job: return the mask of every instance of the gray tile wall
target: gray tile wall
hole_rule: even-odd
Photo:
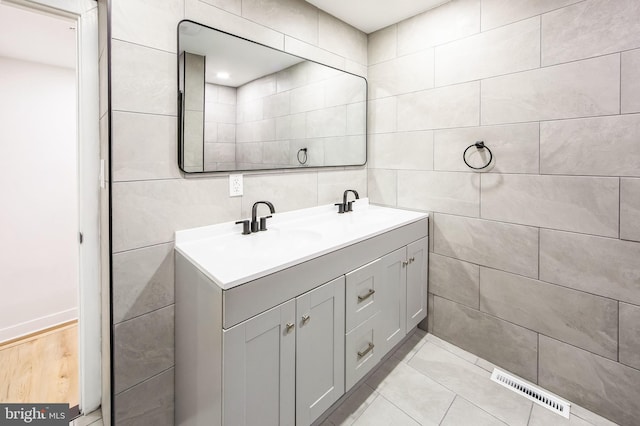
[[[528,1],[486,0],[456,0],[368,35],[370,90],[368,191],[375,203],[431,212],[429,331],[626,426],[636,424],[640,414],[640,329],[640,79],[640,3],[636,0],[550,0]],[[483,173],[472,172],[461,160],[464,148],[481,139],[493,150],[494,160]],[[478,167],[488,156],[473,149],[467,159]]]
[[[171,0],[160,2],[144,0],[111,0],[112,38],[111,42],[112,160],[113,302],[115,338],[113,366],[115,374],[114,423],[118,425],[154,424],[159,426],[173,424],[174,311],[173,242],[175,230],[239,219],[247,215],[254,201],[265,198],[272,201],[278,212],[328,203],[338,199],[346,187],[353,187],[364,197],[367,193],[367,169],[363,168],[277,172],[245,175],[244,197],[229,198],[227,175],[213,175],[196,178],[185,177],[177,168],[176,111],[177,78],[176,73],[176,28],[180,20],[189,19],[364,76],[367,71],[367,36],[301,0]]]

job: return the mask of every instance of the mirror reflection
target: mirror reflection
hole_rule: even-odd
[[[178,26],[180,111],[180,136],[179,159],[181,169],[187,173],[334,166],[363,165],[366,161],[366,80],[361,77],[314,62],[189,21],[182,21]]]

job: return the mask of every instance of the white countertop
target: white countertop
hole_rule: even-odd
[[[209,278],[222,289],[226,290],[380,234],[427,217],[426,213],[370,205],[367,198],[359,200],[353,204],[353,212],[338,215],[336,206],[328,205],[282,213],[275,213],[267,222],[268,230],[247,235],[242,235],[242,226],[231,222],[180,231],[176,231],[175,248]],[[262,205],[260,212],[264,215],[266,208]]]

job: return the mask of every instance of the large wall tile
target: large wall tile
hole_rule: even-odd
[[[239,219],[241,199],[228,197],[228,182],[226,177],[217,178],[143,181],[115,183],[112,188],[113,222],[112,231],[113,245],[112,249],[114,253],[126,250],[173,241],[175,231],[195,227]],[[251,187],[245,179],[245,194]]]
[[[460,173],[442,172],[398,170],[398,207],[428,211],[454,214],[477,217],[479,212],[479,197],[480,175],[473,173]]]
[[[397,204],[397,170],[372,169],[368,169],[367,173],[368,185],[368,193],[371,203],[380,204],[395,207]]]
[[[640,304],[640,268],[638,268],[638,259],[640,259],[640,244],[614,239],[564,232],[546,230],[542,229],[540,233],[540,279],[546,281],[600,295],[614,299],[636,304]]]
[[[434,300],[434,334],[454,344],[533,382],[537,382],[537,333],[451,301],[436,296]]]
[[[236,11],[228,12],[218,7],[221,1],[227,0],[209,0],[208,3],[200,0],[184,0],[185,4],[185,18],[247,39],[252,40],[282,50],[284,49],[284,35],[280,32],[237,15]]]
[[[237,15],[241,15],[242,9],[242,0],[199,0],[208,4],[232,13]]]
[[[175,54],[161,51],[117,40],[113,40],[111,44],[111,90],[112,110],[151,113],[173,115],[177,114],[176,98],[177,94],[177,60]]]
[[[429,292],[444,298],[466,305],[475,309],[479,309],[479,267],[476,265],[433,253],[429,256]]]
[[[258,175],[253,175],[245,176],[244,181],[244,194],[242,198],[242,212],[241,216],[244,218],[251,216],[251,210],[254,203],[261,200],[266,200],[272,202],[277,212],[282,212],[309,207],[316,206],[318,199],[318,173],[305,173],[291,172],[293,173]]]
[[[397,127],[397,122],[396,118],[397,112],[397,97],[390,97],[376,100],[371,100],[368,102],[367,115],[367,121],[368,133],[378,133],[395,132]]]
[[[632,305],[624,303],[620,303],[620,344],[619,361],[622,363],[640,370],[640,306]]]
[[[536,68],[540,66],[540,17],[535,17],[520,22],[440,46],[435,49],[435,86],[440,86],[474,80]]]
[[[640,114],[612,116],[582,119],[545,122],[540,124],[540,161],[541,173],[552,174],[623,176],[640,176]]]
[[[577,60],[640,47],[640,3],[636,0],[589,0],[545,14],[542,18],[542,65],[548,65]]]
[[[368,143],[369,167],[374,168],[399,169],[422,170],[429,170],[433,169],[433,131],[419,131],[417,132],[406,132],[396,133],[374,134],[370,135]]]
[[[340,69],[344,69],[346,65],[345,58],[331,52],[289,36],[285,36],[285,46],[284,50],[289,53],[327,65]]]
[[[441,214],[435,214],[434,219],[434,232],[431,236],[434,240],[434,251],[439,254],[531,277],[537,277],[538,271],[538,229],[524,226]]]
[[[522,175],[509,175],[487,174],[482,177],[482,190],[481,217],[500,221],[614,237],[618,237],[619,180],[614,178]]]
[[[611,359],[616,360],[618,352],[618,302],[610,299],[496,270],[481,267],[480,274],[480,310],[535,331],[561,340]]]
[[[398,23],[398,55],[403,55],[465,37],[480,32],[480,0],[453,0],[441,6]]]
[[[539,343],[539,385],[574,402],[598,413],[622,425],[635,425],[640,417],[640,371],[631,368],[575,347],[541,335]]]
[[[344,170],[318,171],[318,199],[317,204],[319,205],[336,203],[341,201],[344,191],[348,189],[352,189],[356,190],[361,198],[367,197],[367,170],[364,168],[354,170]]]
[[[112,2],[111,10],[112,38],[130,42],[172,52],[177,52],[176,33],[176,24],[183,18],[184,10],[184,0],[171,0],[160,3],[153,0],[117,0]]]
[[[395,58],[397,53],[397,25],[395,24],[382,29],[368,35],[368,41],[367,45],[368,51],[368,62],[369,66]]]
[[[621,89],[622,93],[621,106],[621,112],[623,113],[640,112],[640,79],[637,77],[640,72],[640,49],[622,53],[621,62]]]
[[[156,246],[114,254],[112,258],[113,266],[113,299],[112,303],[113,309],[113,322],[116,324],[126,320],[169,305],[174,302],[174,259],[173,244],[162,244]]]
[[[482,31],[497,27],[514,22],[550,11],[572,4],[579,2],[583,0],[538,0],[534,1],[522,0],[517,1],[511,0],[482,0]]]
[[[434,64],[433,49],[427,49],[417,53],[400,57],[370,66],[368,72],[368,80],[369,98],[373,99],[423,90],[434,87]]]
[[[180,177],[177,156],[177,121],[176,117],[170,116],[119,112],[115,110],[112,115],[112,141],[113,181],[119,181],[151,179],[175,178]]]
[[[172,368],[116,396],[115,401],[115,424],[119,426],[137,426],[141,425],[170,426],[174,426],[174,369]]]
[[[619,55],[610,55],[604,57],[539,69],[483,80],[481,94],[482,124],[494,124],[581,117],[618,114],[620,107],[620,64]]]
[[[174,306],[172,305],[115,325],[114,330],[113,362],[114,370],[114,393],[119,393],[154,375],[161,373],[174,365]]]
[[[398,127],[398,131],[419,130],[473,126],[479,125],[480,109],[479,101],[480,89],[479,81],[428,90],[397,96]]]
[[[314,44],[318,44],[318,9],[307,2],[295,0],[242,0],[242,16],[252,21],[266,26],[301,40]]]
[[[620,198],[620,238],[640,242],[640,179],[621,179]]]
[[[478,141],[484,141],[493,153],[494,159],[485,172],[510,173],[538,173],[539,163],[539,123],[524,123],[511,125],[489,126],[438,130],[434,132],[434,169],[450,171],[470,171],[462,159],[462,155],[466,148]],[[482,167],[488,159],[488,153],[472,148],[467,153],[466,159],[473,167]]]
[[[367,65],[367,35],[361,31],[334,17],[322,11],[319,11],[319,21],[318,25],[319,37],[318,46],[327,50],[364,65]]]

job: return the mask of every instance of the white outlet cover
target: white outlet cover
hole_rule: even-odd
[[[243,196],[243,174],[229,174],[229,193],[231,197],[238,196]]]

